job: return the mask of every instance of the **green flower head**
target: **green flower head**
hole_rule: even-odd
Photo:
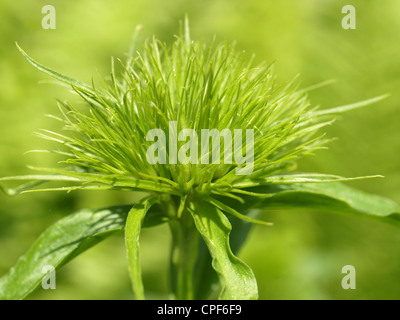
[[[66,102],[58,102],[62,116],[56,118],[64,123],[63,132],[59,133],[43,130],[38,134],[61,145],[53,151],[65,157],[63,169],[39,169],[52,175],[36,177],[41,180],[67,180],[75,184],[61,189],[128,189],[160,192],[181,196],[191,194],[209,196],[214,194],[240,199],[236,194],[245,193],[243,188],[275,181],[278,173],[293,170],[297,159],[323,147],[329,141],[318,130],[334,121],[334,114],[342,110],[319,111],[308,102],[307,91],[314,88],[299,89],[295,81],[287,83],[277,83],[272,64],[255,65],[243,52],[238,52],[233,44],[226,43],[216,44],[215,40],[209,45],[199,41],[191,41],[187,21],[180,35],[170,46],[155,39],[146,43],[142,52],[131,52],[126,64],[118,59],[118,76],[113,59],[112,64],[111,80],[102,82],[102,88],[85,84],[62,75],[36,62],[20,49],[24,56],[36,67],[71,87],[85,102],[85,108],[77,108]],[[182,130],[195,133],[195,137],[188,134],[180,136]],[[177,161],[177,155],[190,160]],[[155,159],[149,161],[149,155],[154,155]],[[187,137],[192,142],[188,148]]]

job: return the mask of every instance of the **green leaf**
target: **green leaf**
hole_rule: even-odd
[[[38,168],[29,166],[30,169],[51,173],[47,175],[31,175],[4,177],[0,177],[0,191],[1,191],[8,195],[16,195],[22,193],[49,191],[62,191],[85,190],[127,190],[150,191],[162,193],[180,194],[169,185],[160,181],[152,181],[136,179],[125,175],[109,175],[97,173],[77,172],[53,168]],[[52,187],[44,189],[34,189],[34,187],[43,183],[50,182],[48,181],[71,182],[78,182],[82,184],[57,188]],[[7,187],[1,184],[2,181],[28,181],[30,182],[13,189]]]
[[[203,240],[199,242],[198,256],[195,269],[196,276],[194,280],[194,299],[199,300],[204,300],[209,298],[212,293],[218,286],[218,275],[212,267],[212,258],[204,241]],[[232,231],[230,235],[230,243],[231,249],[234,254],[238,253],[245,242],[254,224],[236,217],[230,216],[229,219],[232,227]],[[245,215],[256,218],[256,210],[253,210]]]
[[[254,274],[249,266],[233,255],[230,246],[229,237],[232,227],[227,217],[216,207],[206,202],[199,203],[191,203],[190,211],[193,217],[197,229],[200,233],[204,240],[212,257],[212,265],[217,273],[223,288],[219,299],[232,299],[236,300],[253,299],[258,299],[258,292],[256,280]]]
[[[354,214],[380,220],[400,227],[400,206],[394,202],[383,197],[366,193],[345,185],[336,181],[335,183],[306,183],[264,186],[250,189],[254,192],[261,193],[275,194],[271,197],[260,200],[253,207],[267,209],[291,209],[296,208],[316,210],[326,212]]]
[[[60,220],[44,232],[26,254],[20,258],[15,267],[11,269],[9,273],[1,279],[0,286],[0,299],[22,299],[39,285],[43,277],[42,268],[48,264],[58,269],[63,265],[82,252],[96,244],[114,232],[122,229],[125,223],[125,219],[128,211],[127,207],[123,206],[97,210],[83,210]]]
[[[152,197],[144,200],[139,203],[133,207],[130,211],[126,222],[125,235],[125,241],[127,252],[129,267],[129,271],[132,283],[132,288],[136,297],[139,301],[144,299],[144,289],[142,281],[140,262],[139,251],[139,238],[142,227],[143,222],[147,212],[154,202],[158,200],[158,197]]]
[[[240,219],[250,222],[266,226],[270,226],[274,225],[272,223],[259,220],[250,217],[242,214],[240,213],[236,210],[222,202],[221,202],[214,198],[210,197],[204,197],[206,201],[223,211],[232,215]],[[245,204],[245,202],[242,203]]]
[[[234,188],[231,192],[245,193],[243,194],[247,193],[241,189],[235,189],[238,188],[246,188],[260,186],[265,185],[278,184],[276,185],[287,184],[310,183],[326,183],[339,182],[361,180],[366,179],[377,178],[381,178],[384,176],[376,175],[371,176],[349,177],[347,178],[335,175],[326,174],[310,173],[301,173],[297,174],[293,174],[277,175],[269,176],[264,178],[256,179],[247,179],[245,178],[233,184]]]
[[[98,243],[114,233],[124,228],[127,215],[132,205],[120,206],[94,210],[85,209],[64,218],[60,220],[50,227],[42,234],[25,255],[20,258],[15,266],[4,276],[0,280],[0,300],[11,300],[22,299],[35,289],[40,283],[45,274],[42,273],[43,266],[51,265],[58,270],[67,263],[80,254]],[[143,227],[150,227],[165,222],[158,211],[149,213],[149,219],[145,220]]]

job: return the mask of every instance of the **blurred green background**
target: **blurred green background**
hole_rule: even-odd
[[[386,178],[352,182],[352,186],[400,201],[400,111],[400,2],[396,0],[324,0],[294,0],[290,1],[256,0],[168,0],[107,1],[103,0],[57,1],[1,0],[0,9],[0,176],[28,174],[27,164],[47,166],[55,160],[43,154],[24,154],[26,150],[51,148],[51,144],[32,135],[38,128],[57,129],[59,124],[43,115],[49,113],[58,114],[55,98],[76,100],[63,88],[37,82],[49,79],[26,62],[15,47],[15,40],[35,59],[63,73],[87,82],[97,73],[107,75],[110,69],[110,56],[123,58],[128,50],[135,25],[143,24],[141,39],[155,35],[167,43],[172,42],[185,12],[189,15],[193,38],[211,39],[215,33],[219,39],[237,40],[238,48],[256,54],[257,61],[277,59],[276,70],[281,80],[289,80],[300,72],[303,86],[307,86],[333,78],[337,83],[310,93],[311,102],[325,108],[350,103],[386,93],[392,93],[389,98],[375,105],[348,113],[327,130],[328,136],[340,138],[315,157],[304,158],[299,164],[299,170],[351,176],[381,174]],[[308,212],[271,212],[267,218],[275,223],[274,228],[256,227],[239,255],[253,268],[258,280],[261,299],[400,299],[400,231],[391,226],[365,219]],[[0,275],[4,274],[29,247],[44,229],[62,216],[84,207],[92,208],[135,201],[137,195],[129,193],[76,192],[72,193],[42,193],[8,197],[0,194]],[[114,236],[81,256],[57,274],[57,290],[36,290],[29,299],[132,299],[122,236]],[[148,298],[166,298],[169,230],[166,226],[144,230],[141,242],[144,278]],[[341,28],[342,6],[353,4],[357,11],[357,30],[345,30]],[[357,273],[357,290],[346,290],[341,287],[342,267],[349,264],[355,266]],[[56,30],[44,30],[41,25],[43,5],[54,5],[57,13]]]

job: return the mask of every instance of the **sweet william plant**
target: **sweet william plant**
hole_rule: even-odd
[[[167,222],[172,235],[170,262],[170,286],[173,297],[177,299],[207,299],[218,287],[220,299],[258,299],[257,281],[250,267],[234,255],[243,243],[252,223],[271,225],[263,219],[262,212],[271,209],[304,209],[353,214],[374,218],[399,226],[400,206],[387,199],[361,192],[346,186],[341,182],[361,178],[344,178],[333,175],[310,173],[294,173],[296,160],[325,146],[329,140],[319,133],[321,128],[332,123],[338,114],[379,101],[384,96],[349,105],[326,110],[310,107],[306,91],[316,88],[299,89],[293,81],[287,84],[277,84],[271,65],[255,65],[228,43],[207,45],[190,39],[187,20],[180,35],[170,47],[154,39],[145,44],[141,53],[132,50],[126,62],[118,61],[120,71],[118,76],[112,60],[111,80],[103,82],[102,88],[82,83],[50,69],[32,59],[18,46],[22,54],[32,65],[70,88],[83,99],[86,108],[77,108],[66,102],[59,102],[60,116],[56,117],[63,125],[63,133],[42,130],[39,135],[54,142],[57,147],[51,151],[59,154],[65,159],[58,168],[31,168],[39,174],[1,178],[3,191],[10,195],[37,191],[108,190],[146,191],[149,195],[137,203],[95,210],[87,209],[63,218],[44,232],[28,251],[7,274],[0,278],[0,299],[23,299],[42,282],[42,266],[51,265],[58,269],[86,250],[113,234],[124,230],[129,270],[136,299],[145,299],[141,275],[139,251],[140,230]],[[189,128],[199,132],[203,129],[254,129],[254,166],[251,174],[239,175],[235,171],[241,164],[169,163],[149,163],[145,154],[152,143],[145,138],[149,131],[158,127],[171,136],[168,130],[170,121],[176,121],[178,129]],[[27,181],[13,190],[3,184],[9,181]],[[51,185],[55,182],[63,183],[62,187]],[[46,183],[51,183],[46,188],[39,187]]]

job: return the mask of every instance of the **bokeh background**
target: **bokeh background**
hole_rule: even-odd
[[[396,0],[288,0],[284,1],[262,0],[120,0],[116,1],[96,0],[47,1],[1,0],[0,5],[0,177],[28,173],[27,164],[43,166],[51,165],[54,159],[44,154],[24,154],[26,150],[51,148],[51,144],[32,135],[38,128],[57,129],[59,124],[43,115],[49,113],[58,114],[56,98],[74,101],[75,97],[63,88],[38,82],[49,79],[26,62],[15,47],[15,40],[35,59],[63,73],[87,82],[97,73],[107,75],[110,70],[110,56],[123,58],[129,47],[133,31],[138,24],[143,25],[141,39],[155,35],[169,44],[179,29],[179,21],[188,13],[193,37],[210,41],[215,33],[220,40],[237,41],[238,48],[256,54],[256,60],[276,61],[276,71],[283,82],[300,73],[303,85],[307,86],[331,79],[337,80],[334,84],[310,93],[311,102],[324,108],[350,103],[386,93],[392,93],[389,98],[377,104],[345,114],[342,119],[326,130],[329,136],[339,138],[329,148],[299,162],[299,169],[304,171],[330,173],[346,176],[381,174],[386,178],[352,182],[352,186],[400,201],[400,2]],[[392,226],[360,218],[300,211],[296,212],[271,212],[267,218],[275,222],[274,228],[255,227],[239,255],[253,268],[258,280],[261,299],[400,299],[400,232]],[[0,194],[0,276],[4,274],[29,247],[42,231],[62,216],[84,207],[94,208],[135,201],[138,195],[129,193],[83,191],[72,193],[41,193],[8,197]],[[38,288],[29,299],[132,299],[122,236],[114,236],[79,257],[57,274],[57,289],[46,291]],[[148,298],[166,298],[169,230],[166,226],[143,230],[141,244],[144,278]],[[357,11],[357,30],[345,30],[341,28],[342,6],[353,4]],[[355,266],[357,273],[357,290],[346,290],[341,287],[342,267],[349,264]],[[56,30],[42,30],[42,7],[48,4],[55,6],[57,14]]]

